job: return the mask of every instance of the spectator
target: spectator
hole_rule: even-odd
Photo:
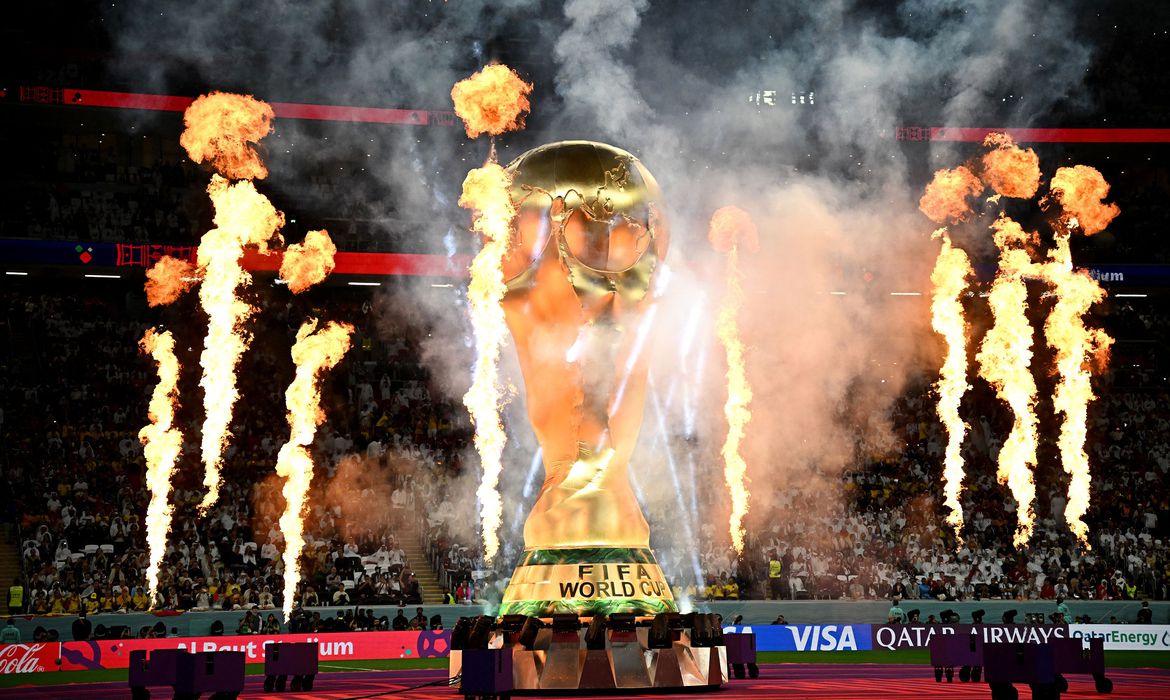
[[[405,616],[403,607],[399,607],[397,614],[393,619],[391,624],[394,631],[405,631],[409,629],[410,622]]]
[[[7,625],[0,632],[0,644],[21,643],[21,635],[20,631],[15,625],[15,618],[9,617],[7,621]]]
[[[1142,601],[1141,607],[1138,612],[1135,622],[1138,624],[1152,624],[1152,611],[1149,604],[1149,601]]]
[[[92,631],[92,624],[87,618],[86,612],[83,610],[78,613],[78,617],[74,621],[72,625],[72,633],[74,641],[85,641],[90,638]]]
[[[906,624],[908,621],[907,615],[900,606],[900,600],[895,598],[892,602],[892,605],[887,614],[887,620],[889,624]]]
[[[7,605],[10,614],[21,614],[24,608],[25,590],[20,578],[16,577],[8,590]]]

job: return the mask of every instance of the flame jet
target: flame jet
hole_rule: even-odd
[[[501,397],[498,366],[500,350],[508,334],[502,303],[506,288],[502,264],[510,244],[511,223],[517,214],[509,193],[510,175],[496,162],[494,142],[485,165],[468,172],[458,204],[472,211],[472,229],[483,237],[483,246],[471,263],[468,299],[476,346],[476,359],[471,386],[463,398],[475,428],[474,442],[484,471],[476,494],[479,500],[485,563],[490,565],[499,550],[499,532],[502,522],[502,503],[498,488],[506,436],[499,416]],[[523,127],[524,115],[530,108],[527,96],[533,88],[505,65],[492,65],[455,84],[451,93],[456,113],[463,121],[469,139],[484,133],[494,136]]]
[[[147,413],[151,423],[140,430],[139,439],[143,443],[146,466],[146,481],[151,495],[146,516],[146,536],[149,552],[149,564],[146,573],[152,607],[157,598],[159,573],[166,547],[166,539],[171,526],[172,505],[168,502],[175,464],[183,446],[181,430],[173,426],[175,409],[179,397],[178,384],[180,366],[174,351],[175,343],[172,334],[168,331],[159,333],[149,328],[139,343],[141,349],[152,356],[157,366],[158,383],[153,390]]]
[[[279,450],[276,471],[285,481],[282,492],[287,505],[278,522],[285,541],[283,556],[284,572],[283,612],[287,620],[292,610],[300,575],[300,558],[304,545],[303,511],[313,474],[313,460],[307,448],[312,444],[317,426],[324,421],[324,414],[320,407],[320,381],[323,374],[338,363],[348,350],[353,329],[350,324],[331,322],[319,329],[316,319],[310,319],[301,325],[291,352],[296,369],[295,378],[286,391],[286,404],[290,429],[290,438]]]
[[[726,272],[727,278],[727,291],[716,321],[716,332],[727,358],[727,399],[723,408],[729,428],[721,452],[725,465],[724,474],[731,501],[729,529],[732,544],[737,553],[743,553],[745,532],[742,524],[749,507],[750,492],[747,487],[747,465],[739,450],[747,425],[751,418],[750,406],[752,393],[746,374],[746,365],[738,318],[743,303],[742,274],[739,268],[738,259],[740,246],[749,252],[758,251],[758,231],[747,212],[737,207],[729,206],[718,209],[713,215],[709,227],[709,241],[716,250],[727,254]]]
[[[1025,545],[1031,537],[1034,527],[1035,486],[1032,469],[1037,463],[1037,420],[1035,409],[1037,388],[1031,373],[1033,332],[1026,315],[1027,293],[1024,276],[1036,272],[1025,246],[1030,238],[1018,223],[1002,215],[993,224],[995,243],[1000,252],[998,273],[988,298],[994,319],[993,326],[984,337],[977,359],[980,365],[979,374],[995,388],[1000,399],[1008,404],[1013,414],[1013,426],[999,453],[997,475],[998,482],[1007,484],[1017,504],[1017,525],[1013,539],[1016,548]]]
[[[249,180],[231,184],[217,175],[212,178],[208,191],[215,208],[214,228],[203,235],[197,253],[197,261],[203,275],[199,296],[202,308],[208,316],[208,329],[200,362],[203,371],[200,384],[204,391],[205,420],[202,433],[201,450],[205,468],[204,485],[208,490],[198,508],[204,514],[218,499],[221,464],[234,404],[238,398],[236,368],[240,358],[250,343],[251,337],[242,327],[255,310],[238,296],[238,288],[251,282],[251,277],[241,266],[240,259],[247,244],[266,252],[268,240],[279,239],[278,229],[283,225],[284,218]]]
[[[1121,212],[1116,205],[1102,202],[1110,189],[1100,172],[1087,165],[1059,168],[1051,183],[1052,196],[1062,208],[1053,248],[1049,253],[1049,261],[1044,267],[1044,275],[1057,299],[1045,324],[1046,341],[1055,351],[1059,379],[1053,398],[1054,410],[1064,416],[1058,441],[1063,469],[1071,476],[1064,515],[1066,522],[1083,546],[1089,547],[1087,526],[1082,519],[1089,506],[1091,481],[1088,457],[1085,451],[1088,405],[1095,397],[1092,391],[1090,365],[1105,365],[1113,339],[1102,330],[1085,328],[1084,317],[1091,306],[1104,298],[1106,292],[1087,272],[1073,270],[1070,247],[1071,233],[1079,229],[1089,236],[1102,231]]]
[[[1087,432],[1087,406],[1095,397],[1092,391],[1089,365],[1094,361],[1099,365],[1105,362],[1113,339],[1102,330],[1085,328],[1084,316],[1091,306],[1104,298],[1106,292],[1086,271],[1073,269],[1069,244],[1068,230],[1057,233],[1055,245],[1044,268],[1044,277],[1048,281],[1057,300],[1049,314],[1044,328],[1047,344],[1055,350],[1055,360],[1059,378],[1053,397],[1053,409],[1064,416],[1058,440],[1063,469],[1071,476],[1064,516],[1069,527],[1085,548],[1089,547],[1087,526],[1082,519],[1089,506],[1091,479],[1088,458],[1084,448]]]
[[[204,391],[205,420],[202,433],[201,450],[205,471],[204,482],[207,492],[198,509],[204,515],[218,499],[222,454],[228,438],[228,428],[237,396],[236,367],[251,338],[242,327],[254,309],[238,297],[238,288],[252,280],[239,264],[245,246],[252,245],[266,253],[268,240],[282,241],[278,233],[285,220],[264,196],[257,192],[250,179],[267,177],[267,170],[253,145],[271,132],[274,113],[269,105],[250,96],[214,92],[198,97],[184,112],[184,130],[179,141],[193,161],[210,163],[219,174],[214,175],[207,189],[215,208],[215,228],[203,235],[197,253],[197,264],[203,277],[199,295],[202,310],[208,315],[209,325],[200,362],[203,372],[200,384]],[[173,281],[160,289],[160,299],[173,298],[183,289]],[[245,180],[230,185],[225,178]]]
[[[499,550],[498,531],[502,523],[502,502],[497,488],[502,468],[502,457],[506,436],[499,417],[500,389],[498,365],[500,350],[507,337],[507,326],[501,302],[506,291],[502,262],[509,246],[510,224],[516,214],[508,190],[511,178],[498,163],[489,163],[469,172],[465,180],[459,205],[474,210],[472,228],[482,235],[484,243],[472,262],[468,298],[475,336],[477,354],[472,383],[463,400],[470,413],[475,429],[474,443],[480,456],[484,474],[476,494],[480,502],[485,561],[490,563]]]
[[[961,400],[969,386],[967,382],[967,368],[966,323],[962,301],[962,297],[973,271],[968,255],[961,249],[953,246],[945,228],[935,231],[933,238],[941,238],[942,244],[931,278],[932,286],[932,328],[946,340],[947,350],[938,381],[935,386],[938,396],[937,412],[947,430],[948,436],[944,464],[944,483],[945,505],[950,509],[946,522],[953,527],[958,541],[962,542],[963,513],[960,498],[964,476],[964,464],[961,448],[968,427],[960,415]]]

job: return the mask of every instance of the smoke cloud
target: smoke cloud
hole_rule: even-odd
[[[1021,0],[985,4],[908,0],[883,10],[862,2],[736,2],[714,12],[709,4],[606,0],[427,3],[234,3],[155,3],[157,14],[111,7],[107,24],[120,59],[113,72],[138,89],[192,93],[207,88],[238,90],[267,100],[448,109],[451,85],[492,59],[504,60],[535,86],[527,132],[500,138],[501,163],[537,143],[575,138],[609,141],[638,155],[660,181],[672,235],[668,283],[656,317],[650,392],[638,450],[631,464],[661,557],[679,581],[694,576],[694,548],[704,523],[727,521],[717,449],[722,440],[723,359],[713,346],[712,320],[724,285],[719,258],[702,240],[712,211],[724,205],[741,206],[758,224],[760,251],[744,261],[746,301],[742,316],[755,413],[744,445],[756,514],[781,501],[786,484],[822,479],[827,500],[841,491],[833,476],[856,462],[858,454],[898,448],[887,427],[886,410],[914,371],[940,364],[942,350],[929,325],[929,273],[938,249],[916,202],[931,169],[963,161],[952,144],[902,144],[893,137],[898,126],[1040,126],[1055,104],[1075,108],[1093,47],[1077,26],[1078,4]],[[267,143],[273,188],[299,198],[310,173],[325,167],[369,167],[377,187],[342,201],[351,217],[367,217],[414,232],[403,239],[406,246],[467,254],[473,241],[454,205],[465,171],[483,161],[484,144],[471,145],[459,128],[361,128],[326,143],[314,124],[278,120]],[[403,286],[381,306],[387,334],[404,322],[425,330],[422,352],[432,374],[431,389],[456,400],[467,390],[473,358],[463,294],[457,289],[434,289],[425,281]],[[510,441],[504,459],[505,526],[517,523],[500,559],[510,562],[521,545],[520,524],[544,477],[532,468],[536,445],[524,414],[522,382],[512,350],[505,348],[500,371],[518,388],[504,415]],[[716,512],[705,512],[703,494],[710,494]]]

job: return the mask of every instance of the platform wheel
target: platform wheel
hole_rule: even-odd
[[[275,690],[278,692],[284,692],[286,688],[287,682],[287,675],[281,675],[276,677],[275,686]]]
[[[269,693],[273,692],[275,684],[275,677],[270,675],[266,675],[263,683],[263,687],[264,691]]]
[[[294,675],[291,680],[289,688],[291,692],[300,692],[302,688],[302,676],[298,675]]]
[[[1059,700],[1060,696],[1060,692],[1055,682],[1054,683],[1036,684],[1029,684],[1033,700]]]
[[[1113,682],[1102,674],[1095,674],[1094,677],[1096,691],[1100,694],[1108,694],[1113,692]]]
[[[958,674],[960,682],[965,683],[970,682],[970,672],[971,670],[969,666],[962,666],[960,669]]]
[[[750,679],[755,679],[759,678],[760,672],[758,665],[754,663],[747,664],[748,675]]]
[[[1055,684],[1056,688],[1059,693],[1064,693],[1068,692],[1069,685],[1067,679],[1061,674],[1057,673],[1055,676]]]
[[[309,674],[304,676],[303,677],[302,686],[302,690],[307,691],[312,691],[314,683],[315,678],[315,674]]]

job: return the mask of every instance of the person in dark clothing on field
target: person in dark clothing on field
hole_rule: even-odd
[[[85,641],[89,639],[92,633],[92,624],[87,618],[85,611],[83,610],[79,612],[77,619],[72,623],[72,632],[74,641]]]
[[[1149,601],[1143,601],[1142,605],[1137,614],[1136,623],[1139,624],[1152,624],[1152,610],[1149,605]]]
[[[399,607],[396,617],[392,621],[392,629],[395,631],[405,631],[409,629],[409,619],[405,616],[403,607]]]

